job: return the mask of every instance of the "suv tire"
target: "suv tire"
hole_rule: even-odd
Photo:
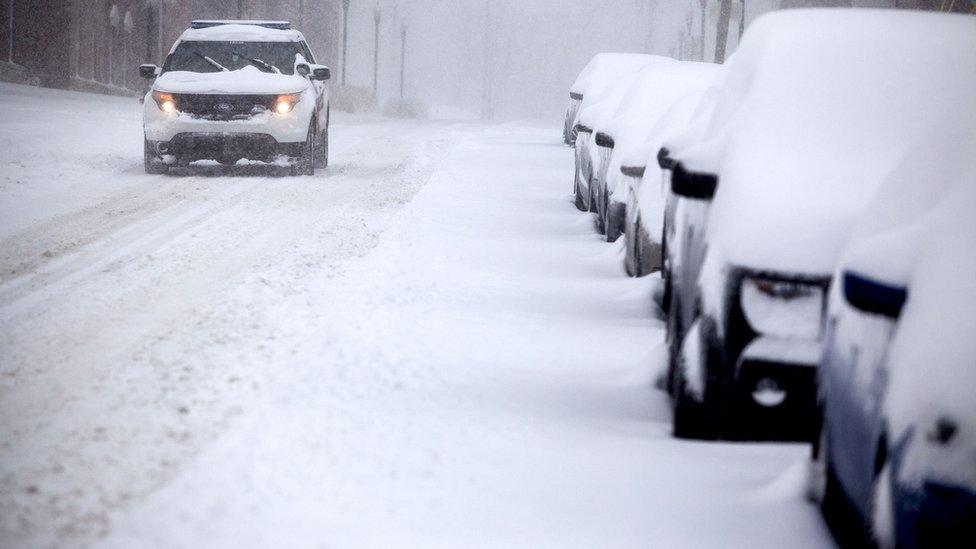
[[[309,176],[314,175],[315,164],[314,158],[316,147],[315,140],[315,134],[313,130],[313,126],[310,124],[305,143],[302,149],[302,153],[296,160],[291,169],[291,175],[296,176]]]
[[[162,158],[156,155],[149,143],[148,140],[144,139],[144,166],[146,174],[157,175],[168,174],[168,167],[163,162]]]

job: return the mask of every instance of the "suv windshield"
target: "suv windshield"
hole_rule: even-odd
[[[184,71],[204,73],[209,72],[221,72],[221,66],[233,71],[250,65],[266,72],[275,72],[269,66],[275,67],[283,74],[294,74],[295,54],[302,54],[309,63],[313,62],[311,54],[304,42],[229,42],[207,41],[183,41],[167,59],[162,72],[175,71]]]

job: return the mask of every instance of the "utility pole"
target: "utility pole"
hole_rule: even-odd
[[[725,59],[731,13],[731,0],[721,0],[716,38],[715,63],[723,63]]]
[[[374,24],[374,59],[373,82],[373,87],[374,99],[378,99],[378,60],[379,38],[379,34],[381,18],[381,12],[378,3],[374,8],[373,16]]]
[[[14,37],[14,0],[8,0],[8,62],[13,63]]]
[[[404,99],[404,87],[405,65],[405,47],[407,32],[407,25],[403,24],[401,27],[401,56],[400,79],[400,99]]]
[[[706,25],[708,0],[699,0],[701,8],[700,31],[700,60],[705,61],[706,34],[705,33]]]
[[[739,43],[741,43],[741,39],[743,35],[744,31],[745,24],[745,20],[746,0],[740,0],[741,5],[739,27],[738,31],[739,37]]]
[[[348,22],[348,13],[350,5],[350,0],[343,0],[343,32],[342,55],[342,78],[341,83],[344,88],[346,86],[347,74],[347,54]]]
[[[492,51],[491,4],[492,0],[485,0],[485,33],[483,43],[483,90],[482,119],[489,120],[493,119],[492,98],[492,74],[491,67],[492,59],[491,55]]]
[[[305,4],[305,0],[299,0],[298,17],[298,26],[300,30],[304,31],[304,22]]]
[[[161,0],[158,3],[158,14],[157,18],[158,28],[158,59],[161,67],[165,62],[164,55],[164,9],[165,1]]]

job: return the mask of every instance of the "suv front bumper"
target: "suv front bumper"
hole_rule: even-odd
[[[246,118],[229,120],[218,120],[180,112],[170,113],[162,112],[150,95],[146,96],[143,107],[145,139],[153,143],[161,142],[168,143],[181,134],[201,135],[229,135],[236,134],[268,136],[280,144],[305,142],[315,109],[315,101],[311,94],[306,94],[301,101],[297,102],[292,111],[283,115],[276,114],[268,110]]]
[[[231,162],[244,159],[266,162],[272,162],[281,157],[297,158],[302,154],[306,142],[292,143],[279,143],[271,135],[256,133],[180,133],[168,141],[148,141],[151,148],[161,158],[172,157],[177,163],[186,163],[198,160],[217,160],[223,162]]]

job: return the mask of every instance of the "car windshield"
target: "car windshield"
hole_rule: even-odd
[[[311,62],[311,55],[303,42],[233,42],[211,41],[185,41],[180,43],[167,59],[162,72],[175,71],[184,71],[204,73],[209,72],[220,72],[223,67],[229,70],[237,70],[249,65],[266,72],[275,72],[274,67],[283,74],[294,74],[295,54],[301,54]]]

